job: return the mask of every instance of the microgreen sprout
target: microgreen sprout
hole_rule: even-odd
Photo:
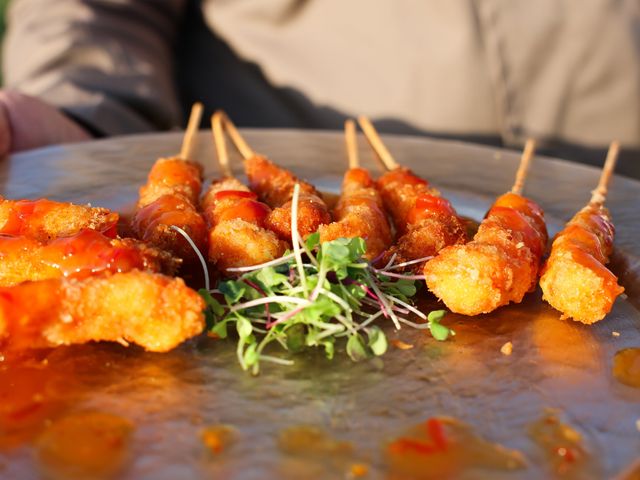
[[[172,224],[170,228],[182,235],[192,248],[195,252],[200,262],[203,269],[203,273],[205,285],[205,289],[208,291],[210,288],[210,278],[207,266],[207,264],[203,255],[198,248],[195,243],[188,234],[181,228]]]
[[[236,278],[220,281],[216,290],[201,290],[207,305],[206,315],[210,333],[226,339],[229,327],[234,327],[238,337],[237,356],[242,368],[258,375],[261,362],[271,362],[289,366],[293,361],[265,354],[267,345],[277,343],[287,351],[297,352],[309,347],[322,347],[329,360],[334,356],[336,339],[347,337],[346,352],[353,361],[359,361],[370,357],[383,355],[389,346],[384,332],[375,322],[391,321],[398,330],[403,325],[430,330],[435,339],[444,340],[454,333],[440,322],[446,311],[440,310],[426,315],[412,305],[411,300],[417,290],[415,282],[424,277],[399,274],[393,261],[383,268],[376,268],[363,258],[367,246],[362,238],[343,238],[321,243],[316,232],[302,241],[297,230],[299,186],[295,186],[292,202],[292,250],[281,258],[259,265],[228,270],[242,275]],[[416,315],[423,323],[413,322],[403,315]]]

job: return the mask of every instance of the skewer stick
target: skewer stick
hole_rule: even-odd
[[[229,163],[229,158],[224,131],[223,120],[221,111],[217,111],[212,115],[211,120],[212,132],[214,144],[216,151],[219,166],[224,176],[229,177],[234,177]]]
[[[217,113],[221,115],[222,122],[232,142],[241,155],[245,160],[255,156],[255,153],[249,146],[237,129],[235,125],[229,118],[224,111],[220,110]]]
[[[595,190],[592,191],[592,195],[589,204],[602,205],[606,200],[608,191],[608,187],[611,177],[613,174],[618,157],[620,148],[619,142],[615,139],[610,145],[600,178],[598,185]]]
[[[536,146],[536,141],[530,137],[526,142],[521,158],[520,163],[511,192],[518,195],[521,195],[528,172],[530,164],[535,152]]]
[[[197,135],[203,112],[203,104],[197,101],[192,107],[179,156],[183,160],[191,159],[195,146]]]
[[[358,116],[358,122],[372,148],[383,165],[388,170],[393,170],[398,168],[399,166],[382,141],[374,126],[366,116]]]
[[[356,129],[355,122],[351,119],[345,120],[345,140],[348,162],[349,168],[351,169],[359,167],[359,161],[357,143]]]

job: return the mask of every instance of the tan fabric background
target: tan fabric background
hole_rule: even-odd
[[[240,125],[327,128],[340,128],[345,116],[364,113],[378,120],[383,130],[426,133],[517,146],[530,134],[547,141],[549,148],[581,147],[572,153],[601,149],[615,137],[628,148],[640,148],[640,2],[633,0],[207,0],[201,2],[124,0],[13,0],[3,63],[7,85],[48,100],[99,132],[109,135],[172,127],[181,124],[185,104],[202,98],[210,110],[223,106]]]

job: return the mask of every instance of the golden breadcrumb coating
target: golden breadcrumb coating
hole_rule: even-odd
[[[331,217],[328,208],[322,199],[318,196],[300,192],[299,197],[297,215],[298,234],[303,238],[317,231],[321,225],[331,223]],[[291,232],[292,202],[290,201],[282,206],[273,210],[265,220],[265,226],[276,234],[282,239],[286,241],[291,241]]]
[[[266,220],[266,227],[276,233],[282,240],[291,241],[291,201],[296,182],[300,185],[300,192],[298,206],[298,226],[299,233],[303,238],[317,231],[319,226],[331,222],[331,218],[328,208],[317,190],[310,184],[299,179],[289,171],[279,167],[266,158],[258,155],[245,160],[245,171],[249,180],[250,188],[268,205],[274,209]]]
[[[281,240],[271,231],[242,219],[238,218],[219,223],[209,231],[209,259],[221,270],[233,268],[257,265],[281,257],[287,249],[287,243]]]
[[[136,237],[160,249],[168,251],[188,264],[195,264],[199,257],[183,236],[172,228],[174,226],[184,230],[202,253],[207,250],[207,232],[205,220],[198,211],[199,199],[202,183],[202,167],[199,163],[175,157],[158,159],[152,167],[146,184],[140,188],[138,207],[132,220],[131,225]]]
[[[369,259],[375,259],[392,243],[392,237],[390,227],[385,213],[382,207],[382,200],[367,170],[359,168],[354,168],[347,171],[344,177],[341,196],[333,213],[334,223],[319,226],[320,241],[324,242],[334,240],[338,238],[349,238],[360,237],[365,240],[367,248],[365,257]]]
[[[292,198],[293,194],[293,190],[296,183],[300,184],[300,193],[320,196],[319,192],[310,184],[299,179],[289,171],[279,167],[263,156],[256,155],[244,161],[245,171],[248,178],[251,191],[255,192],[260,198],[272,208],[277,208],[282,206]]]
[[[215,210],[220,202],[220,198],[216,198],[217,193],[230,191],[239,192],[250,192],[249,188],[237,179],[233,177],[226,177],[222,179],[213,181],[205,193],[201,201],[201,208],[208,224],[211,225],[215,220],[213,215]]]
[[[16,286],[0,288],[0,350],[21,350],[100,341],[115,341],[124,344],[135,343],[150,351],[161,352],[170,350],[189,338],[199,334],[204,328],[204,301],[196,292],[185,285],[182,279],[134,270],[129,272],[76,280],[72,279],[55,279],[24,283]]]
[[[73,235],[86,228],[93,229],[115,237],[119,215],[106,209],[51,201],[46,199],[34,200],[11,200],[0,198],[0,234],[29,237],[42,242],[48,241],[55,238]]]
[[[417,176],[409,168],[399,167],[382,175],[377,181],[377,185],[384,203],[385,208],[389,211],[394,222],[396,229],[400,235],[406,233],[408,226],[408,217],[411,211],[415,206],[418,199],[424,195],[429,195],[440,196],[438,190],[430,187],[427,181]]]
[[[509,193],[499,197],[482,222],[473,240],[467,244],[445,248],[433,259],[426,263],[424,270],[427,287],[453,312],[468,315],[487,313],[511,302],[520,303],[525,294],[535,288],[541,259],[547,240],[547,235],[542,209],[530,200],[515,194]]]
[[[395,254],[394,264],[398,264],[418,259],[432,257],[447,246],[464,244],[467,240],[466,228],[458,216],[444,215],[435,215],[430,218],[425,218],[416,223],[411,225],[406,233],[397,239],[396,243],[386,251],[380,263],[387,264]],[[424,262],[415,264],[406,269],[419,273],[423,268]]]
[[[399,236],[395,245],[385,252],[380,263],[386,264],[395,258],[394,263],[399,264],[433,256],[446,246],[465,243],[468,239],[464,222],[460,219],[450,202],[441,196],[438,190],[429,186],[427,181],[417,176],[407,168],[399,167],[382,175],[377,182],[385,207],[390,213]],[[422,270],[424,262],[413,264],[409,269],[417,273]]]
[[[160,197],[150,204],[138,210],[132,220],[132,228],[138,238],[154,247],[167,251],[188,263],[192,264],[198,261],[197,255],[184,237],[171,226],[177,226],[186,232],[201,252],[207,252],[207,230],[205,220],[189,200],[180,195],[169,194]]]
[[[202,167],[199,163],[174,157],[169,158],[161,158],[156,161],[150,171],[147,183],[139,189],[139,207],[143,207],[153,202],[164,195],[171,194],[179,194],[189,200],[192,204],[197,205],[201,190],[202,172]]]
[[[465,245],[451,246],[443,249],[437,257],[425,265],[425,277],[429,289],[446,304],[451,311],[467,315],[474,315],[491,312],[500,306],[513,302],[520,302],[525,293],[530,290],[532,276],[535,272],[532,267],[532,256],[528,249],[522,248],[515,257],[501,246],[473,241]]]
[[[111,239],[96,231],[87,229],[73,236],[58,238],[46,243],[25,237],[0,236],[0,286],[10,286],[26,281],[34,281],[60,277],[81,278],[106,272],[121,272],[137,269],[174,274],[180,265],[180,261],[168,253],[149,246],[137,240],[131,239]]]
[[[605,266],[613,249],[614,227],[608,210],[600,204],[590,204],[577,213],[561,232],[557,235],[553,243],[551,253],[543,269],[540,285],[543,291],[543,298],[555,308],[563,313],[563,317],[569,317],[582,323],[589,324],[602,320],[611,309],[615,300],[625,290],[617,283],[617,277]]]
[[[228,177],[212,182],[202,201],[202,206],[209,228],[209,260],[213,262],[219,270],[257,265],[281,257],[288,245],[266,227],[266,220],[273,210],[267,205],[259,201],[256,194],[235,178]]]

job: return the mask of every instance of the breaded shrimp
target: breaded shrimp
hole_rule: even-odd
[[[17,286],[0,288],[0,351],[22,350],[85,343],[92,341],[116,341],[124,344],[135,343],[150,351],[163,352],[170,350],[186,340],[200,333],[204,327],[204,302],[198,294],[184,284],[182,279],[134,270],[129,272],[82,279],[55,279],[23,283]]]

